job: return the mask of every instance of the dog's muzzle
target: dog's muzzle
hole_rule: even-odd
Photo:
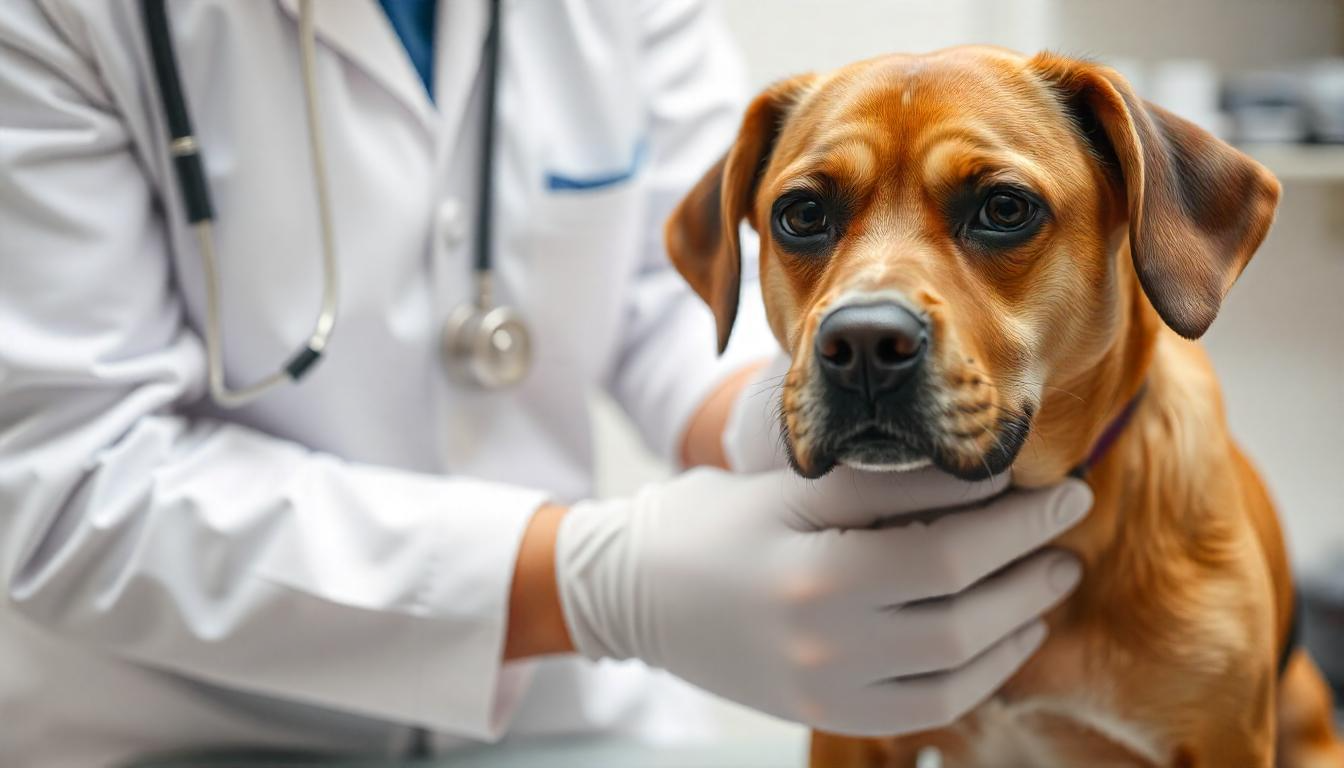
[[[811,422],[804,428],[812,433],[810,461],[805,463],[814,473],[823,472],[836,460],[856,466],[892,468],[926,460],[929,454],[928,424],[919,403],[932,340],[929,325],[922,315],[897,300],[882,299],[842,304],[831,309],[821,320],[814,341],[815,382],[812,406],[807,409]]]
[[[928,350],[928,325],[915,313],[894,301],[883,302],[847,305],[834,309],[821,321],[816,338],[815,350],[820,370],[829,385],[871,402],[899,393],[914,377],[920,368]]]

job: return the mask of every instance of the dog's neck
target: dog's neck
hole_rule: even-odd
[[[1073,469],[1070,474],[1077,478],[1085,478],[1089,470],[1101,462],[1108,454],[1115,443],[1129,425],[1146,391],[1146,386],[1141,386],[1139,390],[1124,406],[1116,417],[1111,421],[1092,447],[1084,461]]]
[[[1126,245],[1116,257],[1119,296],[1116,309],[1119,330],[1099,356],[1079,365],[1076,374],[1062,376],[1046,384],[1031,433],[1013,466],[1015,484],[1029,487],[1045,486],[1057,482],[1085,463],[1091,468],[1109,458],[1123,434],[1106,439],[1107,431],[1122,419],[1128,432],[1132,420],[1124,414],[1144,388],[1162,326],[1160,319],[1143,294],[1129,259]],[[1104,437],[1109,443],[1104,456],[1092,456]]]
[[[1014,482],[1029,486],[1055,483],[1085,462],[1106,433],[1133,403],[1132,412],[1104,453],[1089,466],[1085,478],[1097,497],[1094,511],[1082,525],[1062,540],[1089,561],[1123,559],[1128,567],[1141,568],[1155,557],[1152,542],[1160,540],[1184,550],[1218,543],[1218,531],[1228,523],[1225,515],[1200,503],[1209,488],[1236,482],[1231,478],[1209,477],[1215,467],[1227,467],[1229,462],[1208,460],[1233,448],[1225,424],[1217,381],[1202,350],[1166,329],[1141,290],[1124,251],[1119,259],[1121,330],[1099,359],[1083,375],[1056,383],[1046,391],[1033,433],[1014,465]],[[1199,515],[1200,521],[1169,519],[1176,509],[1183,515]]]

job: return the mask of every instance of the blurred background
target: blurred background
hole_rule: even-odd
[[[894,51],[920,52],[963,43],[990,43],[1030,52],[1044,48],[1105,61],[1126,74],[1140,94],[1198,123],[1256,156],[1283,181],[1284,194],[1276,225],[1228,299],[1205,341],[1219,371],[1233,431],[1266,477],[1279,506],[1299,575],[1338,597],[1344,593],[1344,0],[769,0],[722,0],[722,11],[741,48],[754,90],[780,77]],[[610,403],[597,402],[594,411],[599,437],[599,489],[608,494],[625,493],[670,471],[650,457]],[[720,718],[731,735],[765,736],[784,753],[802,753],[805,736],[801,730],[723,704]]]

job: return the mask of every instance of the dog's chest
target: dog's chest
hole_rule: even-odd
[[[1081,765],[1097,768],[1157,767],[1166,765],[1161,737],[1146,726],[1125,718],[1094,696],[1080,694],[1067,696],[1040,696],[1011,701],[999,697],[987,702],[953,728],[959,748],[945,752],[934,746],[919,747],[913,768],[1076,768]]]

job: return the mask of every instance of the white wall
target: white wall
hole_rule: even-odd
[[[1048,44],[1069,53],[1085,53],[1101,57],[1116,55],[1152,61],[1165,58],[1203,58],[1228,71],[1279,66],[1289,61],[1343,54],[1344,2],[1337,0],[1107,0],[1055,0],[1057,37]]]
[[[1291,60],[1344,53],[1340,30],[1344,28],[1344,3],[1339,0],[721,0],[725,17],[741,42],[754,84],[759,86],[779,77],[832,66],[892,51],[921,52],[963,43],[988,43],[1029,51],[1048,48],[1069,54],[1103,58],[1120,57],[1149,61],[1177,58],[1204,58],[1226,71],[1277,65]]]
[[[895,51],[920,52],[966,43],[986,43],[1028,50],[1047,46],[1054,37],[1057,15],[1053,9],[1057,0],[886,0],[722,0],[722,9],[744,52],[751,79],[757,87],[780,77],[811,70],[832,68],[853,61]]]
[[[1222,381],[1230,423],[1241,444],[1265,476],[1283,517],[1293,555],[1299,564],[1314,564],[1326,557],[1344,558],[1344,399],[1344,231],[1344,179],[1331,189],[1325,184],[1287,183],[1280,213],[1268,239],[1244,273],[1205,340]]]

